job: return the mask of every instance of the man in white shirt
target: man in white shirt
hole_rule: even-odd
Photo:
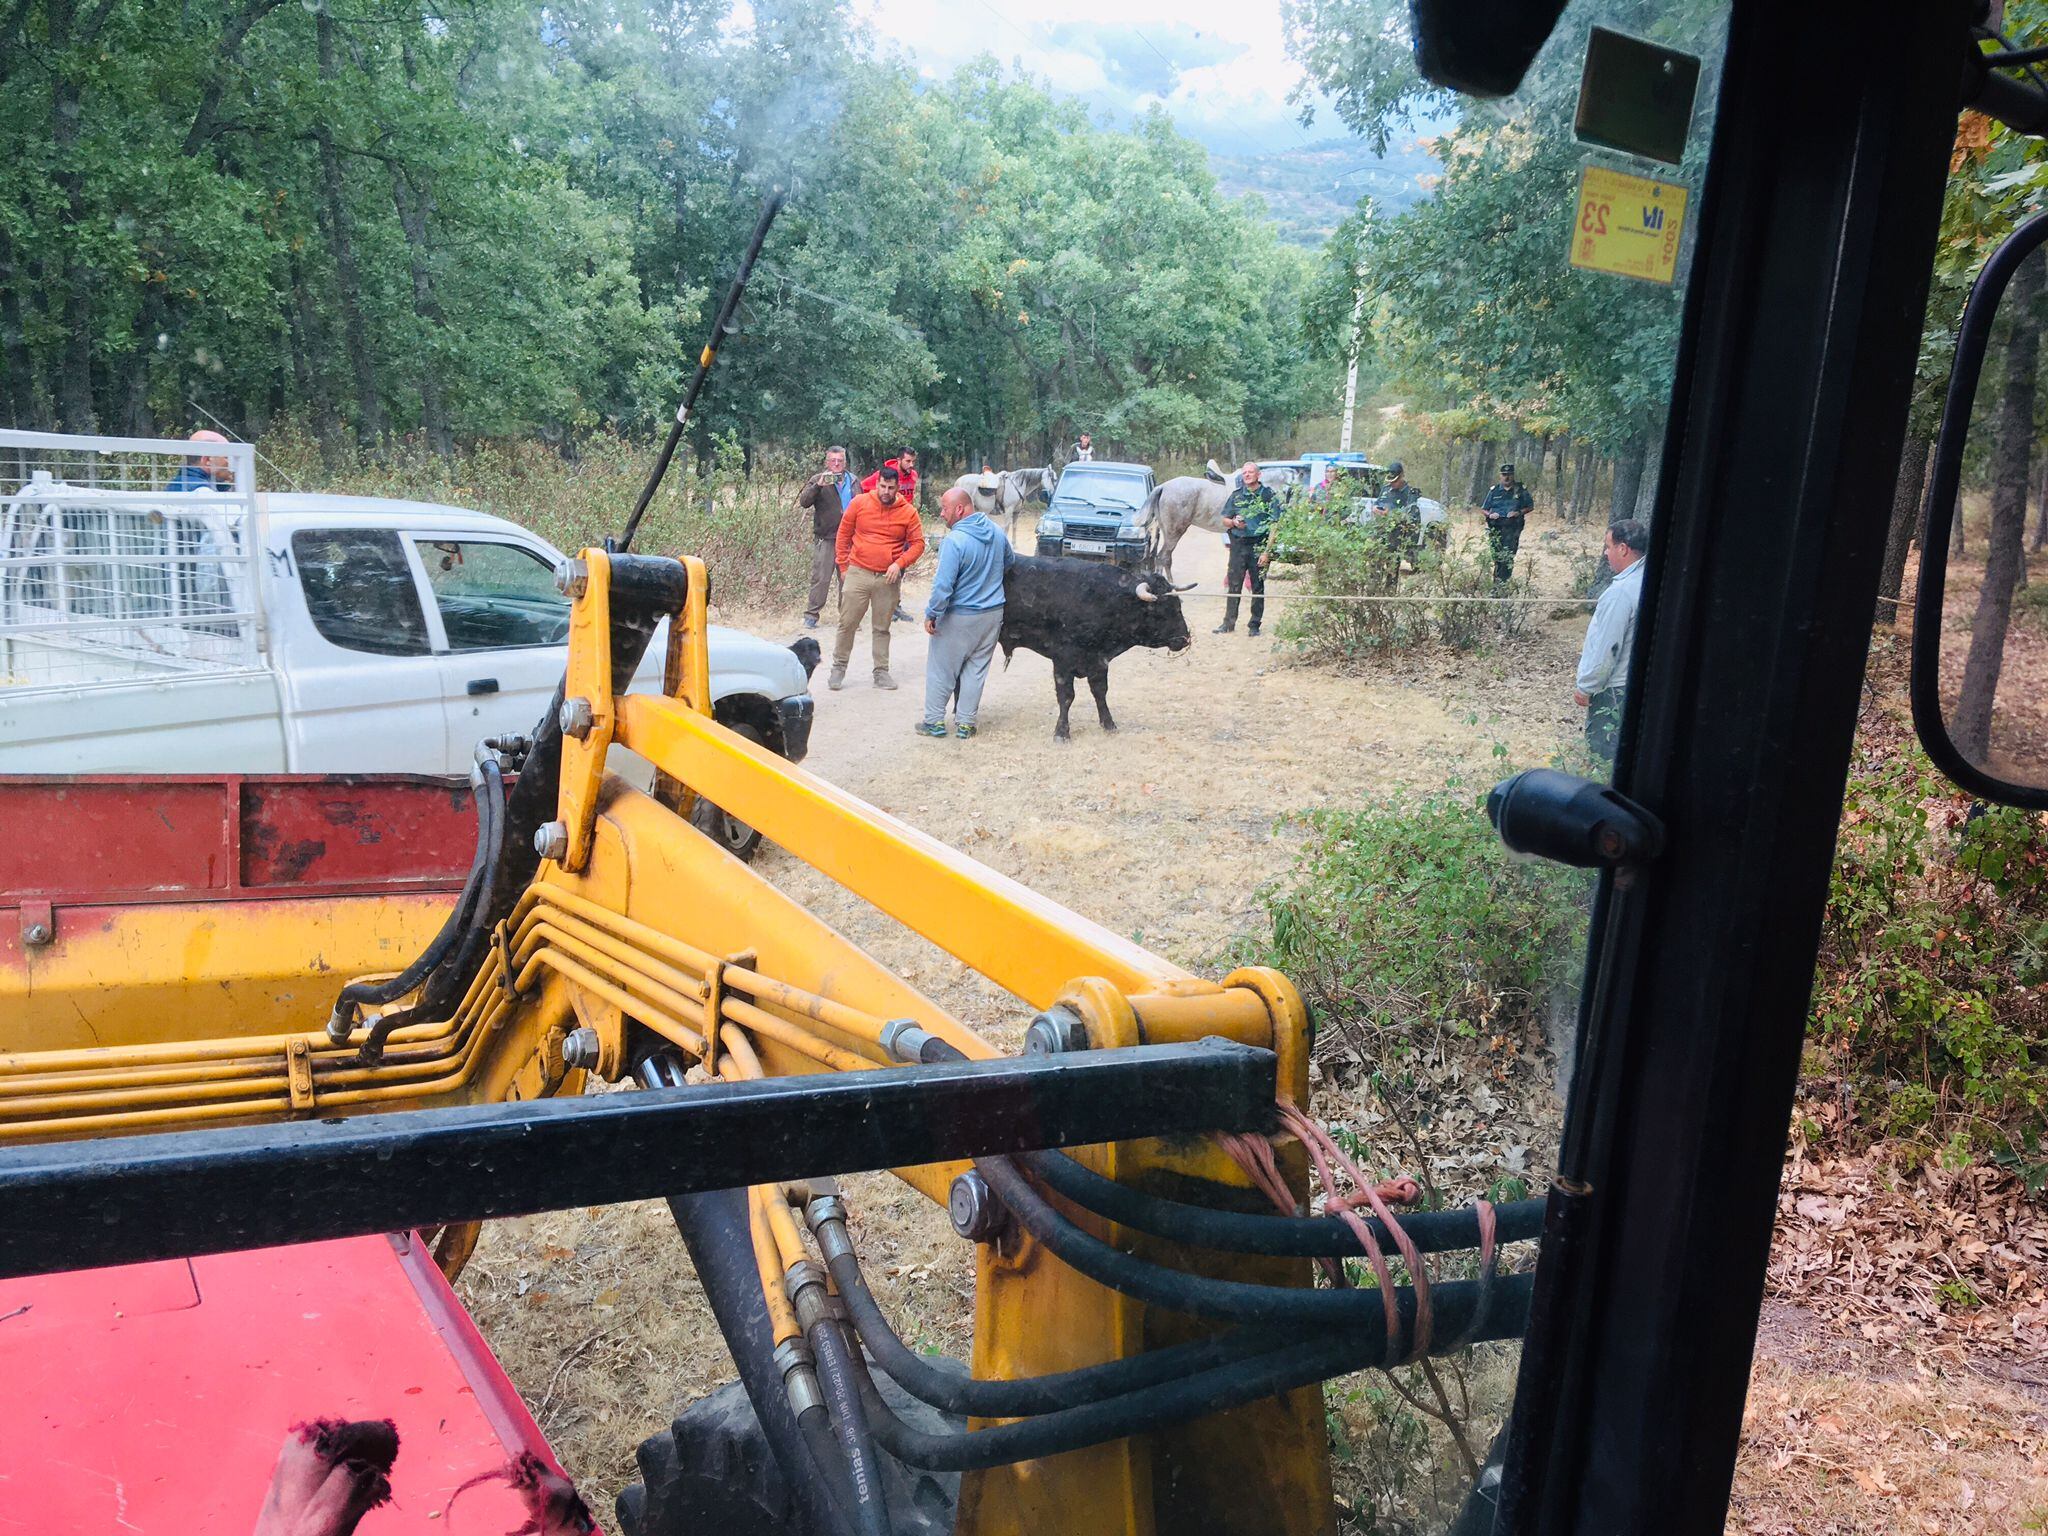
[[[1600,598],[1590,623],[1576,674],[1575,703],[1588,710],[1585,736],[1596,757],[1611,761],[1616,749],[1642,585],[1642,563],[1648,547],[1648,530],[1642,522],[1627,518],[1610,525],[1603,552],[1615,578]]]

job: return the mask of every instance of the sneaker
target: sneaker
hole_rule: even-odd
[[[877,671],[873,677],[873,686],[878,689],[888,691],[896,691],[898,686],[887,671]]]
[[[834,691],[840,690],[844,685],[846,674],[845,666],[835,664],[831,669],[828,678],[828,687]]]
[[[957,724],[955,734],[960,740],[972,739],[977,733],[977,728],[973,723]],[[940,732],[943,734],[943,727]]]
[[[946,726],[941,722],[931,722],[927,721],[916,724],[913,728],[914,733],[926,737],[936,739],[944,739],[947,735]]]
[[[1234,632],[1235,626],[1227,623],[1217,625],[1211,633],[1222,634]]]
[[[805,615],[803,619],[803,628],[810,630],[816,630],[819,626],[819,621],[816,615]]]

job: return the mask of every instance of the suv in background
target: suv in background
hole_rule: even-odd
[[[1147,555],[1147,534],[1138,517],[1155,486],[1153,470],[1147,465],[1106,461],[1071,462],[1061,473],[1047,510],[1037,526],[1036,553],[1041,556],[1071,556],[1107,560],[1122,566],[1139,566]]]

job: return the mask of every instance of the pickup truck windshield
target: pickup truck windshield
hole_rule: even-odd
[[[1061,478],[1054,499],[1054,505],[1060,507],[1089,505],[1135,507],[1144,500],[1145,490],[1143,479],[1137,475],[1104,471],[1070,469]]]

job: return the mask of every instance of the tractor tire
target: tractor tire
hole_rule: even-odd
[[[623,1536],[834,1536],[805,1527],[744,1387],[737,1381],[688,1406],[666,1433],[650,1437],[638,1450],[641,1482],[620,1493],[615,1507]],[[895,1536],[951,1536],[960,1476],[905,1468],[884,1454],[881,1463]],[[964,1422],[907,1397],[894,1383],[878,1376],[877,1387],[901,1418],[928,1432],[959,1431]]]
[[[751,862],[763,841],[762,833],[747,823],[727,813],[707,799],[699,796],[690,815],[691,824],[743,862]],[[752,725],[741,722],[723,722],[735,733],[756,744],[765,745],[762,733]]]

